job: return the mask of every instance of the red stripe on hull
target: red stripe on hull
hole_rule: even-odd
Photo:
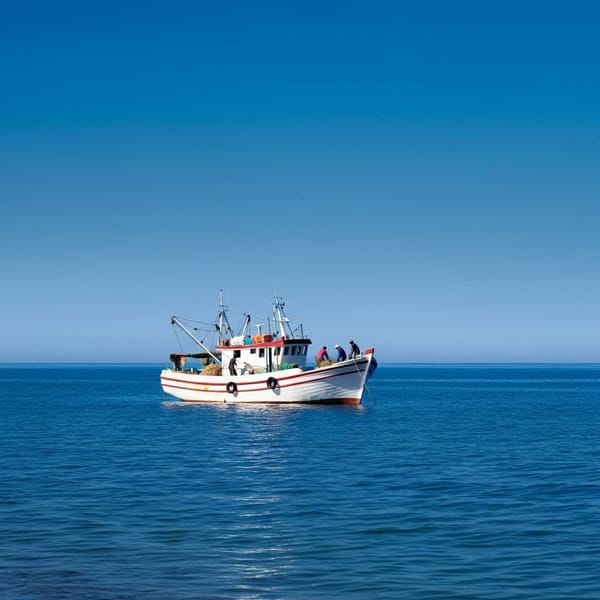
[[[223,393],[227,391],[226,388],[228,382],[220,383],[203,383],[164,377],[161,377],[161,386],[176,389],[187,390],[195,392],[212,393]],[[279,379],[279,388],[283,388],[294,387],[300,385],[305,385],[341,376],[356,374],[360,375],[364,373],[364,368],[358,371],[352,370],[339,373],[332,373],[317,377],[306,378],[306,381],[298,381],[290,383],[283,383],[281,382],[293,379],[306,374]],[[245,382],[236,382],[238,389],[238,393],[242,393],[262,391],[260,388],[246,389],[240,389],[244,386],[255,386],[264,385],[264,389],[268,390],[266,383],[267,379],[263,381]],[[198,386],[219,386],[219,389],[198,389]],[[164,383],[164,381],[171,381],[182,385],[174,385],[170,383]]]
[[[290,401],[272,400],[256,401],[249,404],[279,404],[283,405],[298,404],[340,405],[353,406],[360,405],[361,401],[360,399],[352,398],[336,398],[332,399],[310,400],[298,400]],[[227,403],[227,400],[187,400],[179,399],[179,402],[191,404],[222,404]],[[241,402],[230,402],[230,404],[241,404]]]
[[[318,370],[300,373],[285,377],[277,377],[280,388],[302,385],[336,377],[353,374],[361,374],[365,371],[361,367],[366,366],[367,360],[361,360],[352,365],[340,365],[327,370],[323,369],[323,374],[316,377],[311,376],[317,373]],[[221,393],[225,391],[228,381],[221,382],[197,382],[171,377],[161,376],[161,384],[166,387],[177,389],[215,393]],[[264,385],[266,390],[267,379],[262,380],[246,381],[235,381],[239,392],[255,392],[261,390],[253,389],[246,390],[240,389],[244,386],[257,386]],[[195,387],[189,387],[190,385],[195,386],[218,386],[223,389],[214,389],[200,390]],[[300,381],[291,383],[285,383],[291,380],[304,377],[304,381]],[[162,382],[171,381],[182,385],[174,385]],[[339,369],[348,369],[341,372],[332,372]],[[274,376],[279,372],[271,372],[269,376]],[[227,380],[227,376],[223,376],[223,380]]]

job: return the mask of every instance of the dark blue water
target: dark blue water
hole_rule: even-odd
[[[600,598],[600,367],[444,367],[379,367],[362,407],[292,407],[178,406],[160,392],[158,367],[75,367],[0,367],[0,597],[14,599],[357,598]]]

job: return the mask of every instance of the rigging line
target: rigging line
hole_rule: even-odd
[[[204,325],[210,328],[214,328],[215,324],[215,323],[208,322],[204,322],[184,317],[178,316],[180,317],[176,317],[181,321],[184,321],[190,323],[194,323]]]
[[[183,319],[184,321],[195,324],[204,326],[205,327],[209,329],[214,329],[215,327],[215,323],[204,322],[191,320],[189,319]]]
[[[365,381],[364,386],[367,391],[369,395],[371,400],[376,404],[377,402],[375,398],[371,392],[366,380]],[[359,370],[356,362],[356,358],[353,358],[356,371],[360,374],[360,370]],[[370,366],[367,366],[367,372],[369,367]],[[368,377],[368,372],[367,374],[367,379]]]
[[[353,357],[354,364],[356,372],[360,375],[360,371],[357,364],[356,359],[357,358]],[[366,386],[366,382],[365,380],[365,384]]]
[[[210,323],[195,321],[181,317],[177,317],[180,322],[183,322],[194,331],[199,331],[204,333],[205,337],[212,332],[214,332],[215,327],[215,323]],[[200,325],[203,325],[203,327],[192,326],[193,323]]]
[[[183,353],[183,348],[179,337],[175,325],[172,326],[176,337],[180,352]]]
[[[194,327],[190,328],[194,331],[200,332],[204,334],[206,336],[214,332],[210,329]]]
[[[377,400],[373,394],[372,393],[367,383],[365,381],[365,388],[367,391],[369,395],[371,402],[372,400],[374,404],[377,404]]]
[[[202,344],[204,344],[207,337],[214,334],[214,331],[210,330],[208,331],[207,331],[202,339],[200,340]]]

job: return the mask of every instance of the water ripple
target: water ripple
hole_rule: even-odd
[[[293,407],[185,406],[165,400],[156,384],[157,368],[115,368],[0,369],[0,458],[3,467],[0,484],[0,598],[29,599],[350,598],[600,598],[600,446],[600,369],[470,369],[380,368],[370,387],[376,398],[360,410],[328,407]]]

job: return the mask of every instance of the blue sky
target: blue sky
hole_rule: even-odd
[[[290,317],[301,321],[316,345],[357,340],[362,347],[374,346],[381,360],[403,362],[600,361],[600,37],[600,8],[593,2],[256,3],[148,2],[59,3],[21,2],[4,8],[0,28],[0,266],[1,270],[0,361],[162,361],[177,345],[168,320],[171,313],[206,320],[215,314],[219,288],[224,288],[234,325],[249,311],[257,321],[268,314],[274,286],[286,299]]]

